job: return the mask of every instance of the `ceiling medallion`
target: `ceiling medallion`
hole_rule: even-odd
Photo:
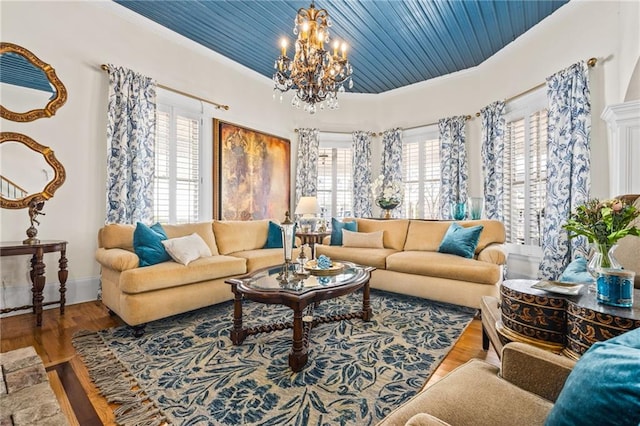
[[[332,24],[328,12],[324,9],[315,9],[313,0],[309,9],[300,8],[297,13],[293,32],[297,37],[295,44],[295,52],[293,60],[287,57],[287,39],[283,38],[281,42],[281,55],[275,62],[273,79],[275,84],[274,95],[279,91],[281,102],[283,93],[291,89],[295,90],[295,94],[292,100],[292,105],[298,108],[303,104],[305,111],[314,114],[318,104],[319,110],[339,108],[337,94],[345,91],[344,84],[347,83],[349,88],[353,88],[352,68],[347,58],[347,44],[336,40],[332,43],[333,51],[324,50],[325,43],[330,44],[329,28]]]

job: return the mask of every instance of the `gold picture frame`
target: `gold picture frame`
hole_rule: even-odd
[[[219,120],[214,118],[213,181],[214,186],[213,203],[214,218],[221,220],[241,220],[282,219],[290,208],[290,166],[291,162],[290,143],[287,139]]]

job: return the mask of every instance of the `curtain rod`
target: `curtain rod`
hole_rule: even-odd
[[[504,103],[506,103],[514,100],[525,95],[537,90],[545,86],[546,85],[546,81],[531,88],[510,97],[504,99]],[[587,65],[594,68],[597,63],[597,58],[593,57],[587,61]],[[482,113],[477,112],[475,117],[480,117]]]
[[[171,88],[165,85],[157,84],[157,87],[179,94],[193,99],[208,103],[213,105],[217,108],[215,109],[229,110],[230,107],[227,105],[217,103],[204,98],[199,97],[179,90]],[[101,64],[101,69],[108,72],[108,66],[105,64]]]
[[[327,131],[317,130],[321,133],[330,134],[341,134],[352,135],[353,132],[343,132]],[[368,131],[370,132],[364,132],[373,135],[371,136],[376,136],[376,133],[374,132]],[[294,128],[294,132],[297,133],[299,132],[299,128]]]
[[[436,122],[425,124],[418,125],[405,128],[401,129],[404,131],[411,130],[419,128],[431,126],[439,124],[439,122],[440,121]],[[471,115],[467,115],[464,117],[468,120],[472,119],[473,118]],[[381,136],[384,134],[384,133],[385,132],[381,132],[376,135]]]

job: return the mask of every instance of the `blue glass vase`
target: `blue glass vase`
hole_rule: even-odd
[[[451,214],[453,219],[456,220],[464,220],[466,216],[466,203],[464,202],[456,202],[451,204]]]

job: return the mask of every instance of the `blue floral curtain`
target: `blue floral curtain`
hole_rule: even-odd
[[[467,189],[468,171],[465,141],[465,126],[467,118],[464,116],[456,116],[439,120],[439,132],[441,163],[440,209],[440,217],[443,219],[452,219],[451,208],[452,203],[461,202],[466,202],[468,197]]]
[[[590,146],[591,113],[588,71],[587,65],[584,61],[573,65],[547,78],[547,95],[549,103],[548,122],[547,196],[542,241],[543,257],[539,270],[540,277],[546,279],[557,279],[571,259],[572,251],[584,247],[585,242],[582,238],[569,241],[567,231],[561,228],[571,213],[578,205],[583,204],[589,199],[590,183]]]
[[[109,84],[107,139],[109,147],[107,155],[107,178],[106,223],[134,223],[138,221],[149,223],[153,220],[153,192],[155,161],[156,87],[155,81],[148,77],[138,74],[131,70],[108,64]]]
[[[358,131],[352,132],[353,160],[353,211],[354,217],[372,217],[371,185],[372,181],[371,176],[371,145],[372,135],[370,132]]]
[[[384,131],[382,141],[383,145],[381,173],[384,177],[385,184],[396,183],[402,187],[402,129],[396,128]],[[402,217],[404,209],[402,203],[399,207],[393,210],[393,217]]]
[[[504,187],[503,183],[504,165],[504,137],[506,124],[504,117],[505,105],[503,101],[497,101],[481,109],[480,113],[482,122],[482,144],[481,148],[482,164],[484,180],[484,199],[485,213],[487,218],[503,221],[503,197]]]
[[[316,196],[317,192],[318,166],[319,144],[318,129],[308,129],[300,128],[298,134],[297,158],[296,181],[296,199],[294,205],[297,205],[298,200],[303,196]]]

